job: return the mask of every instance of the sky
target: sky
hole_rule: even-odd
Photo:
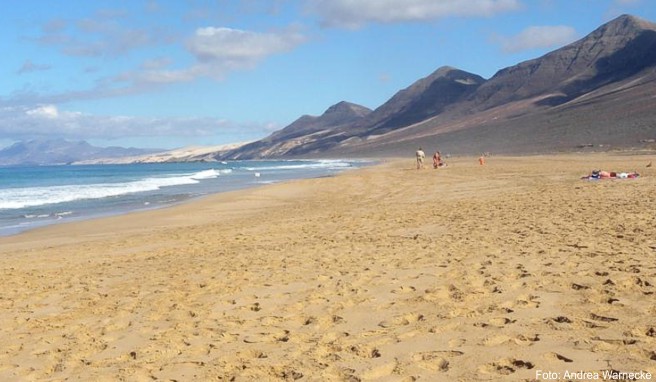
[[[4,56],[0,63],[0,149],[20,140],[61,138],[87,141],[98,146],[115,146],[169,149],[194,145],[217,145],[258,140],[288,125],[303,115],[320,115],[330,106],[344,100],[376,109],[396,93],[445,65],[491,78],[498,70],[538,57],[577,40],[623,13],[656,22],[656,6],[652,0],[181,0],[7,0],[12,4],[3,8],[0,18],[0,42]]]

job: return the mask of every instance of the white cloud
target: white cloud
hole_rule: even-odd
[[[227,69],[245,69],[253,67],[259,62],[269,56],[290,51],[307,40],[305,36],[293,29],[263,33],[220,27],[208,27],[197,29],[195,34],[189,41],[187,45],[188,50],[194,55],[200,65],[208,66],[212,69],[217,69],[221,72]]]
[[[36,108],[32,109],[26,111],[26,114],[30,116],[45,118],[50,119],[55,119],[59,117],[59,112],[56,106],[52,105],[43,105],[45,106],[40,106]]]
[[[131,54],[139,50],[146,55],[153,53],[148,48],[166,45],[167,57],[145,57],[140,65],[136,64],[131,68],[95,79],[95,85],[86,89],[63,91],[59,93],[41,94],[19,91],[6,98],[6,103],[14,105],[59,104],[74,101],[118,97],[156,91],[169,84],[189,82],[202,78],[221,80],[234,71],[252,69],[270,56],[291,51],[307,40],[299,28],[294,26],[282,29],[260,32],[212,26],[196,29],[193,33],[180,36],[178,28],[170,29],[155,25],[148,20],[138,20],[128,10],[97,10],[87,17],[74,19],[53,19],[43,24],[39,34],[30,41],[58,49],[62,54],[69,56],[103,59],[95,68],[109,69],[122,66],[105,65],[104,60],[122,60],[127,63],[143,54]],[[273,13],[287,0],[263,1],[258,0],[240,5],[250,4],[256,11],[265,9]],[[19,74],[50,68],[27,60],[18,71]],[[150,11],[162,11],[157,1],[149,0],[143,5]]]
[[[309,0],[309,12],[317,13],[321,19],[323,25],[333,27],[357,28],[369,22],[392,23],[398,22],[427,21],[451,16],[470,17],[488,17],[498,13],[516,10],[521,6],[520,0],[360,0],[356,1],[350,0]]]
[[[195,62],[187,67],[179,69],[166,69],[170,61],[163,59],[156,61],[145,62],[139,71],[126,72],[116,76],[109,80],[114,85],[123,85],[136,91],[140,89],[148,89],[158,85],[191,81],[201,77],[207,77],[219,80],[224,78],[230,71],[251,69],[269,56],[290,51],[306,41],[306,37],[302,34],[293,29],[263,33],[220,27],[207,27],[197,29],[186,45],[188,51],[195,58]],[[110,87],[116,90],[116,86]]]
[[[186,67],[172,69],[173,61],[167,57],[146,60],[136,69],[99,79],[96,86],[92,89],[49,95],[17,95],[10,101],[14,103],[53,103],[57,104],[70,101],[116,97],[153,91],[163,85],[176,83],[189,82],[203,77],[221,80],[232,71],[251,69],[271,55],[289,52],[308,39],[294,27],[263,33],[220,27],[206,27],[197,29],[184,46],[194,60]],[[82,49],[87,49],[90,56],[95,48],[91,45],[73,43],[67,49],[74,49],[82,55]],[[51,36],[57,36],[62,27],[59,22],[46,29],[54,31]],[[55,38],[53,43],[63,44],[68,38]],[[122,50],[115,46],[114,53]],[[106,50],[99,45],[98,50]]]
[[[108,116],[87,114],[74,111],[66,111],[60,110],[54,105],[42,105],[37,107],[15,106],[0,107],[0,135],[3,139],[16,140],[30,139],[38,137],[82,139],[112,139],[136,137],[203,137],[234,134],[239,133],[263,133],[267,131],[267,126],[260,124],[251,124],[244,125],[221,119],[205,117],[175,118],[156,118],[125,116]]]
[[[517,35],[510,37],[499,37],[495,40],[500,44],[503,51],[510,53],[514,53],[526,50],[534,49],[553,48],[560,47],[574,41],[577,37],[577,33],[574,28],[567,26],[533,26],[525,29]]]

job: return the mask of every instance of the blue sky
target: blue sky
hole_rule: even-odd
[[[500,69],[542,55],[585,36],[600,25],[624,13],[656,22],[656,7],[652,0],[245,0],[241,1],[213,0],[57,0],[21,0],[3,9],[0,35],[4,56],[0,63],[0,148],[23,139],[42,138],[84,139],[101,147],[110,145],[169,148],[191,145],[214,145],[255,140],[281,129],[302,115],[317,115],[343,99],[374,109],[390,98],[393,94],[446,64],[488,78]]]

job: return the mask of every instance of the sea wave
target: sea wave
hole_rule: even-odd
[[[318,160],[316,161],[309,161],[305,162],[301,161],[294,161],[293,164],[282,164],[270,166],[250,167],[244,167],[244,170],[251,171],[260,171],[283,170],[313,169],[339,169],[352,167],[351,163],[341,160]]]
[[[218,176],[223,173],[228,173],[232,171],[230,170],[226,171],[225,169],[223,170],[208,169],[210,170],[206,170],[198,172],[190,176],[191,179],[198,180],[215,178]]]
[[[228,173],[223,170],[210,169],[190,174],[182,174],[166,177],[150,177],[139,180],[123,183],[102,183],[82,185],[69,185],[45,187],[13,188],[0,190],[0,209],[16,209],[88,199],[96,199],[157,190],[163,187],[194,184],[206,179],[216,178],[222,173]]]

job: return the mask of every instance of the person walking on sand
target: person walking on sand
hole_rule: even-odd
[[[422,169],[424,168],[424,164],[425,154],[421,146],[419,148],[416,152],[417,169]]]
[[[479,165],[485,165],[485,160],[484,155],[481,155],[478,160],[479,161]]]

